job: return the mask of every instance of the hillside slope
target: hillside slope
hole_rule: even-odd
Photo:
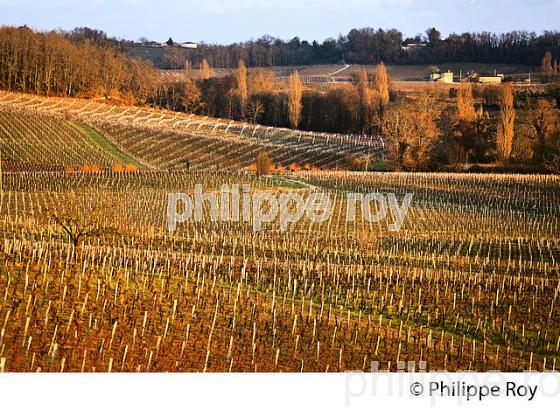
[[[0,93],[0,128],[3,134],[3,144],[9,156],[3,158],[17,163],[67,165],[95,164],[106,168],[117,163],[131,163],[151,169],[216,169],[239,170],[249,167],[254,161],[259,152],[267,152],[276,165],[330,169],[345,166],[349,158],[369,154],[375,159],[383,159],[386,149],[384,141],[380,137],[303,132],[255,125],[167,111],[147,109],[129,106],[116,106],[89,100],[50,98],[10,93]],[[46,150],[38,149],[44,145]]]
[[[97,138],[92,138],[96,134],[94,129],[85,125],[47,115],[34,115],[25,112],[7,111],[0,111],[0,145],[4,170],[59,170],[67,166],[96,165],[100,167],[109,167],[116,163],[129,163],[133,162],[117,148],[104,139],[102,135],[97,134]]]

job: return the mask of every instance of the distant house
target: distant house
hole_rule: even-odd
[[[150,41],[143,44],[145,45],[143,46],[155,48],[162,47],[162,46],[163,45],[158,42],[154,41]]]
[[[198,48],[198,44],[193,42],[185,42],[181,44],[181,47],[186,48],[192,49],[196,49]]]
[[[402,50],[403,50],[408,52],[417,50],[423,48],[427,46],[427,43],[423,42],[414,42],[410,43],[403,43],[402,48],[401,46]]]
[[[430,81],[434,82],[447,83],[453,83],[454,81],[454,72],[450,71],[443,73],[439,71],[431,74],[430,75]]]

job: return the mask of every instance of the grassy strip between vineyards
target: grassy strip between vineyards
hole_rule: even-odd
[[[123,152],[117,147],[109,141],[98,131],[89,125],[81,122],[75,122],[74,125],[83,133],[89,137],[104,151],[110,155],[115,158],[116,162],[123,164],[132,164],[138,167],[142,165],[133,158]]]

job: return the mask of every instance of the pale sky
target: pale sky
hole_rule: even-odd
[[[267,34],[287,40],[297,35],[302,39],[322,41],[326,38],[346,34],[352,28],[370,27],[379,28],[397,28],[407,36],[422,32],[428,27],[435,26],[445,35],[451,32],[528,30],[540,32],[560,29],[560,0],[350,0],[86,0],[0,0],[0,25],[27,25],[38,30],[69,29],[79,26],[88,26],[106,31],[110,36],[135,40],[143,36],[158,41],[164,41],[171,36],[176,41],[204,41],[208,43],[229,43],[248,40]]]

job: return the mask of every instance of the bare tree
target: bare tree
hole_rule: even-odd
[[[266,152],[262,152],[257,156],[256,163],[256,169],[257,175],[268,175],[272,172],[273,164],[269,156]]]
[[[264,105],[262,101],[258,98],[252,98],[248,105],[248,114],[251,120],[254,124],[258,122],[264,111]]]
[[[426,93],[413,101],[391,105],[383,117],[381,123],[381,132],[389,140],[389,157],[395,169],[417,171],[429,169],[433,160],[433,151],[441,133],[436,124],[436,109],[430,96]]]
[[[120,201],[114,192],[108,191],[98,191],[90,189],[83,189],[61,194],[51,208],[46,209],[45,218],[50,222],[54,222],[67,236],[77,250],[85,239],[115,235],[123,232],[120,228],[128,225],[126,218],[127,212],[123,207],[126,201]]]
[[[288,116],[290,124],[293,129],[298,129],[301,120],[302,100],[302,85],[299,73],[296,71],[290,75],[289,80],[289,84],[288,95],[289,99],[288,106]]]
[[[479,131],[476,122],[479,118],[474,106],[472,88],[471,84],[467,83],[461,83],[457,89],[456,102],[456,109],[455,114],[451,119],[451,127],[454,138],[455,145],[457,149],[456,153],[461,155],[464,161],[468,165],[470,153],[474,148],[476,138],[475,134]]]
[[[189,77],[192,77],[192,61],[188,59],[184,61],[184,65],[183,70],[185,75]]]
[[[546,52],[542,59],[541,64],[541,70],[543,74],[548,75],[554,74],[554,70],[553,59],[552,55],[550,51],[546,51]]]
[[[369,154],[362,154],[351,158],[351,163],[357,168],[364,171],[365,172],[367,172],[373,160],[373,156],[372,155],[368,153]]]
[[[532,158],[537,164],[544,164],[547,168],[559,170],[558,165],[560,158],[560,117],[559,112],[554,101],[541,98],[531,101],[523,118],[522,125],[529,129],[530,148],[531,152],[527,157]]]
[[[414,130],[414,120],[403,107],[395,106],[388,110],[381,123],[381,131],[384,137],[388,140],[390,145],[389,150],[389,159],[393,164],[393,168],[398,171],[403,170],[404,166],[404,157],[405,153],[408,148],[408,140],[412,137]]]

